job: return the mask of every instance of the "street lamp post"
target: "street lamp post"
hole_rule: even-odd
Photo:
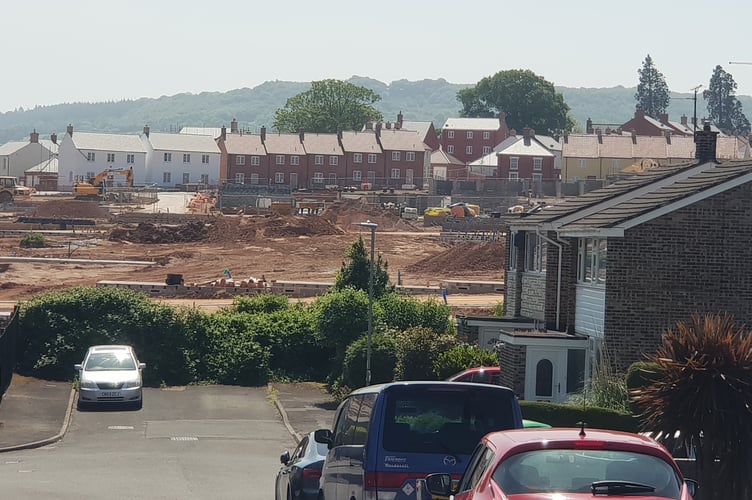
[[[367,228],[371,231],[370,258],[369,273],[369,300],[368,323],[367,342],[366,365],[366,386],[370,385],[371,381],[371,368],[372,346],[373,324],[374,285],[374,269],[375,247],[375,236],[378,225],[369,220],[365,222],[353,223],[359,226]]]

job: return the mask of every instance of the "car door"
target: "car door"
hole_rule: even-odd
[[[283,464],[278,474],[276,498],[280,500],[286,500],[288,497],[287,493],[288,489],[293,492],[294,488],[294,483],[295,479],[293,475],[296,469],[296,465],[304,455],[309,438],[306,436],[301,441],[291,455],[290,459],[286,465]]]
[[[459,484],[458,493],[454,496],[454,500],[470,500],[476,498],[476,493],[482,490],[486,487],[479,487],[481,480],[486,476],[488,476],[487,471],[489,465],[493,463],[495,458],[495,453],[488,447],[484,443],[480,443],[476,449],[468,464],[467,468]]]

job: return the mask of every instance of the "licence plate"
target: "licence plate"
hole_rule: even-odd
[[[119,397],[121,396],[121,392],[117,391],[104,391],[101,393],[102,397]]]

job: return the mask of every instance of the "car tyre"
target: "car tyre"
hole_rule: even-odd
[[[143,399],[140,399],[134,403],[133,404],[133,409],[137,411],[142,409],[143,405]]]

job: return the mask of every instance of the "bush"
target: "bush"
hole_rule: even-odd
[[[630,413],[594,406],[583,407],[571,404],[562,404],[542,402],[520,401],[523,418],[543,422],[555,427],[562,427],[575,428],[579,426],[579,422],[586,422],[586,428],[617,430],[628,432],[640,432],[640,419]]]
[[[420,300],[408,295],[393,292],[384,295],[378,301],[379,321],[390,328],[403,331],[413,327],[422,327],[429,328],[439,333],[450,333],[454,331],[451,319],[451,308],[434,300]]]
[[[393,334],[373,334],[372,341],[371,370],[371,383],[374,384],[390,382],[394,380],[394,371],[396,363],[396,340]],[[348,346],[343,363],[343,382],[351,389],[359,388],[365,386],[366,370],[367,336],[363,336],[352,343]]]
[[[41,248],[46,246],[46,240],[44,235],[40,233],[30,233],[25,235],[20,242],[20,247],[25,248]]]
[[[266,293],[251,297],[235,297],[233,305],[230,309],[238,312],[253,313],[271,313],[289,308],[291,305],[287,296],[270,294]]]
[[[434,370],[440,379],[445,379],[454,374],[469,368],[483,366],[499,366],[499,360],[498,356],[494,351],[481,349],[477,346],[466,344],[461,344],[439,354],[434,365]]]
[[[254,338],[254,334],[249,327],[254,317],[245,313],[240,313],[233,315],[215,315],[211,317],[207,325],[206,336],[208,346],[201,379],[213,383],[235,385],[259,385],[267,383],[269,354],[268,350]]]
[[[660,365],[652,362],[635,362],[628,369],[626,379],[626,384],[630,400],[630,408],[633,413],[640,413],[640,408],[632,399],[639,396],[644,388],[646,388],[655,382],[661,379],[662,375]]]
[[[438,380],[439,376],[435,368],[435,363],[439,355],[457,345],[458,341],[455,336],[444,334],[439,334],[427,328],[416,327],[407,330],[397,335],[396,352],[395,380]]]

